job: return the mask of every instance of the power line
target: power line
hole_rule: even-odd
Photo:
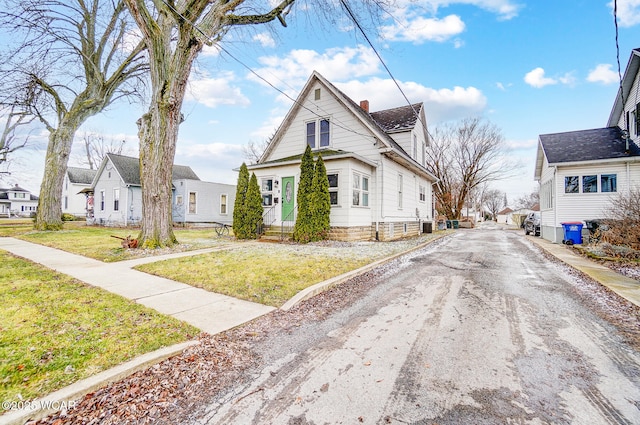
[[[428,130],[426,123],[422,121],[420,117],[410,101],[404,92],[396,79],[391,72],[391,71],[384,61],[381,56],[376,49],[364,30],[360,24],[349,6],[347,5],[346,0],[339,0],[347,12],[350,18],[356,26],[374,52],[392,80],[412,110],[417,120],[420,121],[424,128],[426,130],[430,137],[432,137]]]
[[[620,54],[619,39],[619,31],[617,19],[617,0],[614,0],[614,7],[613,11],[615,31],[615,37],[616,53],[617,65],[619,80],[619,90],[622,106],[622,114],[624,115],[625,125],[625,131],[628,131],[629,125],[628,119],[626,114],[624,110],[625,108],[625,104],[622,73],[621,72]]]

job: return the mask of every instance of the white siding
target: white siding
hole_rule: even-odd
[[[625,193],[629,186],[629,178],[636,179],[640,178],[640,164],[630,164],[629,169],[632,173],[627,173],[627,165],[623,163],[611,163],[594,166],[570,167],[558,167],[555,185],[557,211],[554,222],[545,221],[545,225],[561,226],[561,222],[574,221],[580,221],[606,217],[608,208],[618,194]],[[601,174],[617,174],[617,193],[600,192],[600,186],[597,193],[582,193],[582,176],[591,175],[598,175],[598,186]],[[580,193],[565,193],[565,180],[566,176],[579,176],[580,184]]]
[[[300,108],[292,118],[291,124],[277,145],[265,161],[290,157],[302,154],[306,147],[306,123],[311,120],[330,119],[330,150],[343,150],[349,152],[356,152],[363,157],[375,160],[379,154],[369,130],[357,119],[320,83],[316,83],[309,93],[309,97],[304,100],[304,107]],[[320,100],[315,100],[315,89],[320,89]]]
[[[630,92],[631,96],[627,99],[625,99],[625,104],[624,109],[618,121],[617,125],[622,129],[626,129],[626,113],[629,112],[629,135],[636,143],[640,144],[640,135],[636,134],[635,117],[636,105],[640,102],[640,98],[637,94],[639,89],[640,74],[638,74],[633,84]]]
[[[382,159],[382,182],[383,186],[382,201],[383,205],[380,212],[380,216],[379,220],[383,222],[400,222],[417,220],[416,208],[419,211],[420,220],[433,220],[431,203],[432,197],[432,188],[430,182],[398,164],[386,158]],[[398,176],[402,174],[402,208],[398,208]],[[426,203],[419,202],[419,188],[421,185],[425,186]]]
[[[129,217],[136,211],[131,211],[130,205],[131,194],[135,189],[139,192],[139,188],[127,188],[124,184],[117,171],[110,160],[99,175],[95,186],[94,199],[94,216],[96,223],[102,224],[119,225],[123,225],[127,224]],[[120,188],[120,203],[118,211],[114,211],[114,188]],[[101,210],[101,191],[104,190],[105,195],[104,210]],[[141,209],[137,216],[141,216]]]
[[[172,202],[173,220],[180,223],[184,222],[191,223],[205,223],[218,222],[231,224],[233,217],[233,206],[235,199],[236,186],[225,184],[195,180],[182,179],[173,182],[175,189]],[[196,192],[196,214],[189,213],[189,192]],[[227,214],[220,214],[220,202],[222,193],[227,195]],[[180,195],[182,198],[182,205],[176,202]]]

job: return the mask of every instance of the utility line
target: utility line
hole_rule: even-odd
[[[625,130],[628,138],[629,127],[629,123],[625,111],[625,104],[623,84],[623,80],[621,70],[620,56],[619,37],[619,31],[617,19],[617,0],[614,0],[614,6],[613,11],[615,31],[615,39],[616,51],[617,67],[619,79],[619,92],[621,100],[622,108],[622,113],[624,117],[625,123]]]

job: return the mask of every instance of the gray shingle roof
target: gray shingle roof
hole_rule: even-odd
[[[107,154],[107,155],[122,178],[125,184],[134,185],[140,185],[140,167],[138,158],[112,154]],[[173,167],[173,175],[172,180],[186,179],[193,180],[201,180],[189,166],[175,165]]]
[[[385,132],[390,133],[398,131],[403,131],[411,129],[415,127],[417,120],[417,112],[421,110],[422,103],[410,105],[374,112],[370,114],[374,120]]]
[[[623,158],[640,155],[640,150],[630,139],[629,151],[626,150],[626,143],[618,126],[604,128],[540,135],[539,139],[549,164],[559,163]]]
[[[67,167],[67,173],[69,177],[69,180],[73,183],[90,185],[92,182],[97,172],[97,170],[86,169],[77,167]]]

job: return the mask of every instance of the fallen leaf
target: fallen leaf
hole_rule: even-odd
[[[363,364],[366,366],[370,366],[371,365],[371,361],[368,361]]]

